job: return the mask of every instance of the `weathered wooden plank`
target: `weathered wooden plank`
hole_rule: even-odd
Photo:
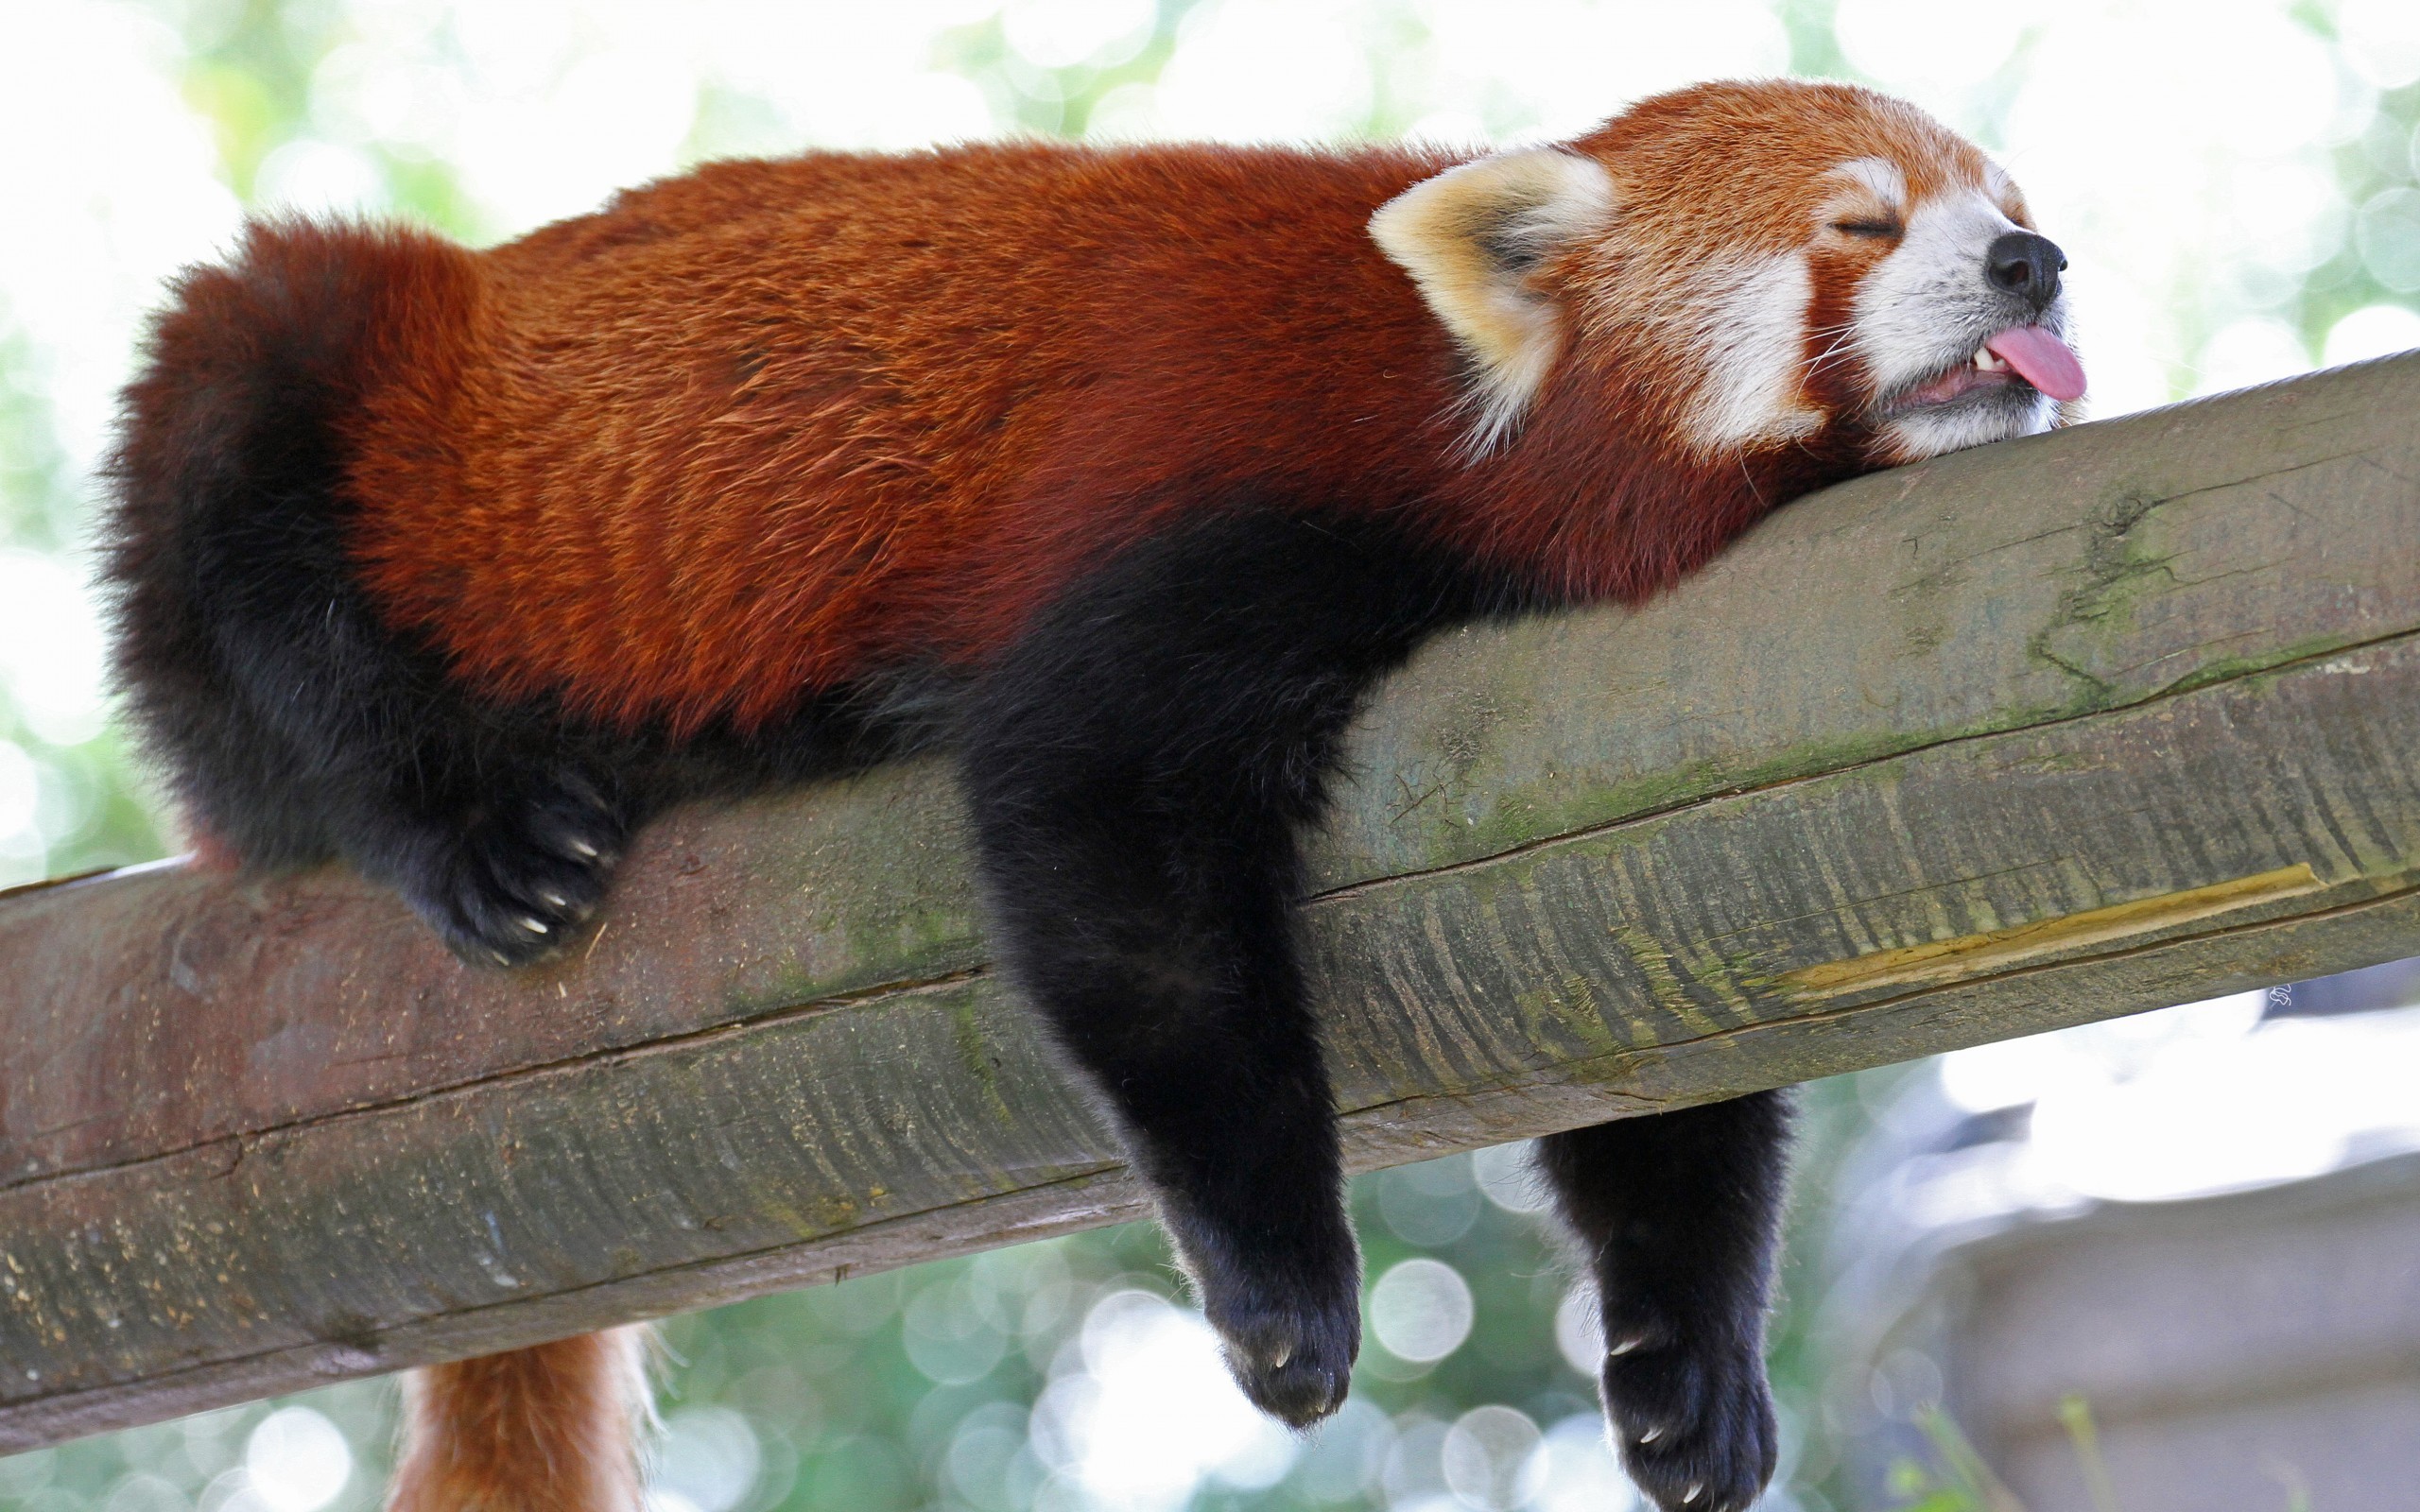
[[[2420,915],[2420,360],[2406,359],[1907,469],[1801,501],[1685,590],[1651,607],[1449,637],[1393,683],[1357,738],[1358,779],[1320,854],[1307,937],[1360,1169],[2411,953]],[[0,902],[0,1449],[1126,1216],[1141,1209],[1098,1121],[1057,1074],[987,960],[945,780],[923,765],[728,812],[677,815],[643,838],[601,935],[575,960],[510,977],[461,971],[392,900],[342,874],[240,884],[167,869],[30,891]]]

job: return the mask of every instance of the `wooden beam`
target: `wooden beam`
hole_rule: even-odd
[[[2420,362],[2408,357],[1871,476],[1790,506],[1686,589],[1637,613],[1598,612],[1445,637],[1388,688],[1356,738],[1356,781],[1319,851],[1307,934],[1356,1168],[1369,1168],[2412,954],[2420,940]],[[567,963],[508,976],[458,968],[394,900],[340,872],[246,883],[154,867],[0,899],[0,1451],[1140,1214],[1113,1144],[989,967],[945,773],[929,764],[654,826],[636,848],[601,931]]]

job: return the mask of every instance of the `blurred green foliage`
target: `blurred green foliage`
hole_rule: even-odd
[[[164,850],[151,808],[135,781],[123,742],[112,727],[91,731],[39,727],[6,678],[0,676],[0,816],[21,803],[31,810],[29,826],[0,817],[0,886],[50,875],[73,874],[156,857]],[[84,535],[88,515],[80,479],[60,443],[35,355],[0,304],[0,593],[27,593],[26,579],[67,578],[53,563],[71,560]]]
[[[2027,1512],[2027,1508],[1992,1471],[1950,1417],[1937,1406],[1920,1410],[1915,1418],[1930,1451],[1926,1459],[1904,1458],[1892,1466],[1889,1486],[1897,1503],[1893,1512]],[[2124,1512],[2100,1447],[2097,1426],[2087,1400],[2071,1395],[2062,1400],[2058,1411],[2093,1512]],[[2285,1475],[2282,1488],[2284,1512],[2313,1512],[2309,1493]]]

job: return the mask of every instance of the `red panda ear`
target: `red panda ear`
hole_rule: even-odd
[[[1570,242],[1612,226],[1616,199],[1610,175],[1594,160],[1559,149],[1542,148],[1494,155],[1450,168],[1404,191],[1372,215],[1370,232],[1383,252],[1411,276],[1430,308],[1478,366],[1480,421],[1473,446],[1483,453],[1515,423],[1549,370],[1561,346],[1562,329],[1549,299],[1529,277],[1538,264]]]

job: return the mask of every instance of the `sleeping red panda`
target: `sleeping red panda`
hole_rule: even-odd
[[[938,742],[956,751],[1001,957],[1118,1127],[1242,1387],[1264,1410],[1304,1426],[1340,1404],[1358,1345],[1358,1251],[1345,1214],[1330,1093],[1290,936],[1300,833],[1319,817],[1341,730],[1371,684],[1442,626],[1662,590],[1782,501],[1858,472],[2049,427],[2083,387],[2065,340],[2060,258],[1996,166],[1913,107],[1841,84],[1712,84],[1647,100],[1575,143],[1471,159],[1431,150],[1015,145],[716,164],[480,253],[411,231],[279,221],[252,226],[231,264],[187,274],[129,392],[112,536],[121,675],[140,733],[201,833],[252,867],[346,860],[396,886],[465,960],[511,968],[559,950],[594,914],[631,829],[678,799],[813,779]],[[1539,1161],[1602,1299],[1605,1405],[1629,1470],[1662,1508],[1742,1508],[1772,1475],[1776,1435],[1760,1354],[1788,1132],[1773,1093],[1549,1137]],[[566,1345],[425,1372],[398,1503],[413,1509],[631,1506],[628,1350]]]

